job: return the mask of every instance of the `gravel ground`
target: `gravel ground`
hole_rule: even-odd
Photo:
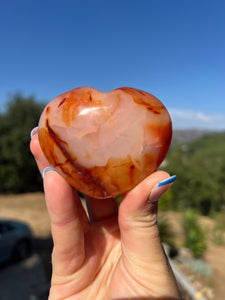
[[[6,264],[0,271],[0,300],[39,300],[35,295],[41,292],[41,290],[48,288],[48,285],[46,277],[45,271],[42,260],[39,255],[35,254],[29,258],[22,262],[12,265]],[[47,299],[47,295],[46,292],[44,297],[43,295],[41,299]]]

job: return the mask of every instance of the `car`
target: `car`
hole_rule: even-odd
[[[0,220],[0,265],[11,260],[15,260],[17,261],[22,260],[26,258],[31,254],[32,246],[32,233],[28,225],[18,221],[8,220]]]

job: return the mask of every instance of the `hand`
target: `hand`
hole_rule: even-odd
[[[157,199],[168,189],[171,184],[165,184],[160,187],[155,187],[158,183],[168,178],[168,174],[162,171],[155,172],[124,196],[118,210],[115,199],[100,200],[87,197],[88,211],[92,222],[90,222],[75,189],[68,184],[56,171],[47,172],[44,178],[44,188],[47,206],[51,223],[51,228],[54,245],[52,256],[53,271],[49,299],[87,300],[91,299],[102,300],[112,299],[116,300],[129,299],[165,299],[169,300],[180,299],[175,280],[161,245],[157,225]],[[32,138],[30,147],[41,173],[49,164],[41,150],[37,134]]]

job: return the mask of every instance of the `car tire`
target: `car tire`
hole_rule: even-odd
[[[15,261],[19,261],[23,260],[28,257],[31,253],[31,244],[29,240],[24,240],[26,239],[19,241],[16,245],[13,252],[13,258]]]

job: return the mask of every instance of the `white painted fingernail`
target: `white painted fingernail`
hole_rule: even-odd
[[[44,168],[42,172],[42,176],[43,180],[44,178],[48,172],[52,171],[56,171],[55,170],[54,168],[49,166],[49,167]]]
[[[38,127],[36,127],[32,129],[30,133],[31,140],[34,136],[35,135],[38,133]]]

